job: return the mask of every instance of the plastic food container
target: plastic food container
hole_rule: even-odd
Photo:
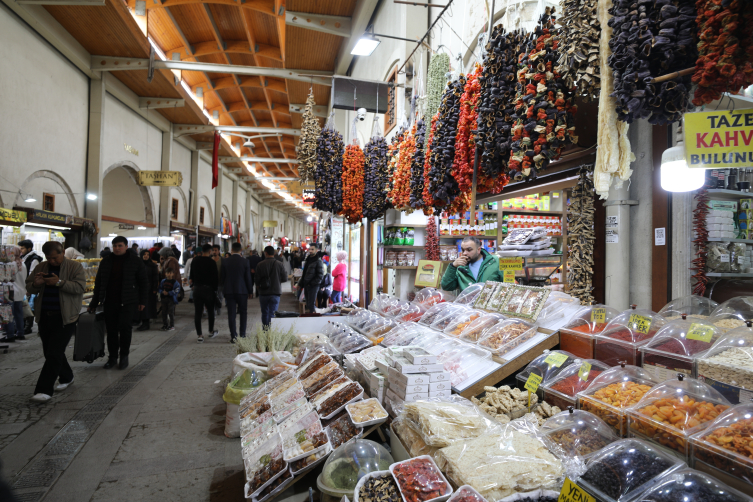
[[[492,354],[488,351],[476,346],[470,346],[466,344],[462,344],[456,348],[446,350],[438,356],[438,362],[443,363],[444,370],[450,373],[451,385],[455,387],[461,387],[466,381],[473,382],[490,372],[494,367],[495,363],[491,360]]]
[[[753,459],[748,448],[753,440],[753,403],[749,402],[729,409],[723,413],[703,430],[692,435],[689,439],[693,464],[696,469],[714,475],[729,485],[753,496]]]
[[[457,298],[454,301],[455,304],[472,304],[477,296],[481,291],[485,285],[478,283],[469,286],[459,294]]]
[[[712,347],[722,334],[721,330],[713,325],[699,318],[687,317],[683,315],[680,319],[672,321],[659,330],[654,337],[639,349],[642,354],[642,367],[651,373],[658,382],[675,377],[678,371],[694,379],[697,375],[695,359],[703,354]]]
[[[742,502],[751,500],[744,493],[728,486],[713,477],[693,469],[683,468],[668,475],[659,481],[636,500],[636,502],[712,501],[735,502]]]
[[[551,321],[563,317],[566,310],[580,304],[580,300],[562,292],[552,291],[549,295],[537,319],[537,322],[542,323]]]
[[[445,302],[453,302],[454,297],[451,293],[433,288],[424,288],[417,293],[413,301],[422,305],[428,308],[434,305]]]
[[[578,481],[578,485],[601,502],[621,502],[633,500],[643,494],[665,476],[685,466],[683,462],[676,457],[646,442],[635,439],[622,439],[604,448],[587,460],[585,472]]]
[[[575,362],[577,358],[574,355],[562,350],[545,351],[527,365],[525,369],[515,375],[519,389],[523,389],[531,373],[534,373],[542,377],[542,385],[555,377],[566,368]],[[539,387],[537,394],[540,400],[543,398],[543,388]]]
[[[701,381],[679,375],[676,379],[664,381],[646,393],[640,401],[627,410],[630,437],[637,437],[653,442],[679,453],[686,462],[690,457],[688,442],[689,436],[705,428],[722,413],[730,407],[730,403],[718,392]]]
[[[249,494],[257,495],[288,469],[288,464],[283,459],[281,439],[279,435],[275,435],[247,457],[244,461],[247,481],[246,492]]]
[[[393,458],[384,447],[373,441],[358,439],[346,443],[332,453],[327,460],[317,480],[318,487],[334,497],[339,491],[343,491],[343,495],[353,496],[355,488],[359,480],[365,475],[372,472],[388,470],[390,465],[394,463]]]
[[[429,307],[419,303],[413,302],[409,307],[405,307],[395,319],[400,322],[418,322],[423,316],[429,308]]]
[[[603,305],[594,305],[585,307],[577,311],[570,321],[564,327],[560,329],[560,345],[561,349],[569,352],[578,357],[586,359],[593,358],[594,335],[601,333],[606,327],[609,322],[620,314],[616,309]]]
[[[712,312],[709,321],[716,326],[724,330],[729,330],[745,326],[746,321],[753,319],[753,297],[736,297],[726,301],[716,307]]]
[[[447,500],[453,492],[452,487],[437,466],[431,456],[422,455],[417,457],[390,465],[389,469],[397,483],[401,496],[405,502],[441,502]]]
[[[352,423],[348,414],[344,413],[329,423],[325,429],[330,440],[330,443],[333,449],[336,449],[351,439],[359,439],[363,433],[363,428],[357,427]]]
[[[543,431],[547,431],[557,429],[562,427],[571,426],[575,424],[584,423],[595,427],[601,424],[607,425],[606,423],[594,414],[581,410],[570,408],[549,418],[540,428]]]
[[[707,298],[695,295],[691,295],[674,299],[666,304],[658,313],[668,321],[678,319],[684,314],[690,317],[694,317],[703,319],[709,317],[719,304],[716,302]]]
[[[383,303],[387,300],[394,298],[394,297],[388,294],[384,293],[379,293],[369,305],[368,310],[375,312],[382,312]]]
[[[556,376],[542,384],[543,394],[544,400],[552,406],[556,406],[563,410],[577,405],[577,394],[585,389],[602,373],[610,368],[608,365],[592,359],[585,359],[570,365],[563,370]]]
[[[456,308],[443,315],[438,315],[435,320],[430,327],[435,330],[441,332],[457,318],[468,312],[472,310],[468,307],[464,306],[457,306]]]
[[[716,389],[733,404],[753,399],[753,327],[746,326],[729,331],[717,341],[715,345],[704,354],[696,358],[696,367],[698,378]]]
[[[383,312],[385,316],[393,318],[399,315],[400,312],[405,308],[410,306],[411,302],[404,300],[399,300],[394,303]]]
[[[262,490],[256,495],[252,496],[251,498],[253,502],[263,502],[267,500],[270,500],[278,494],[285,490],[294,480],[293,475],[289,468],[283,474]]]
[[[618,365],[624,362],[629,365],[641,366],[641,354],[639,348],[655,335],[657,331],[665,325],[666,321],[660,316],[652,311],[633,308],[623,312],[609,323],[603,332],[595,336],[594,353],[593,358],[614,366]]]
[[[483,309],[487,308],[487,304],[491,299],[493,294],[496,290],[499,287],[500,283],[492,281],[486,281],[478,294],[475,298],[472,305],[476,308]]]
[[[322,419],[327,420],[332,418],[338,413],[344,409],[346,405],[363,399],[364,390],[358,382],[353,382],[347,386],[344,387],[319,405],[317,411]]]
[[[578,400],[578,409],[590,412],[599,417],[611,427],[617,435],[624,437],[627,435],[627,408],[637,403],[656,383],[650,373],[638,367],[624,365],[606,371],[599,375],[589,386],[586,390],[577,394]]]
[[[578,421],[546,432],[543,437],[545,443],[550,451],[565,458],[579,457],[584,460],[589,458],[608,445],[620,439],[609,426],[600,421],[594,424],[583,421]]]
[[[499,311],[503,306],[508,297],[512,284],[504,283],[498,283],[496,289],[494,290],[486,304],[485,309],[488,310]]]
[[[456,490],[448,500],[451,502],[487,502],[487,500],[482,496],[474,489],[469,485],[462,485]]]
[[[400,323],[393,319],[382,319],[381,322],[370,325],[368,329],[364,331],[364,335],[375,345],[381,342],[386,334]]]
[[[459,310],[467,307],[463,304],[449,303],[440,303],[429,308],[419,321],[420,325],[429,326],[441,317],[445,316],[451,312]]]
[[[382,423],[387,420],[388,414],[381,405],[377,399],[371,398],[346,405],[345,409],[354,425],[361,428]],[[362,420],[355,420],[358,418]]]
[[[326,450],[317,452],[316,454],[291,462],[289,465],[290,470],[294,476],[298,476],[310,470],[314,467],[322,463],[333,450],[330,442]]]
[[[390,331],[385,337],[381,343],[382,345],[387,347],[394,346],[402,346],[410,344],[411,341],[422,334],[432,332],[428,327],[413,323],[404,323]]]
[[[462,330],[459,336],[460,340],[470,343],[477,343],[482,336],[484,331],[495,325],[499,322],[506,319],[504,315],[497,313],[486,313],[473,321]]]
[[[395,502],[400,497],[400,493],[394,478],[389,470],[383,471],[376,471],[365,475],[359,480],[354,491],[354,502],[364,502],[365,498],[375,501],[377,500],[387,502],[393,498],[390,495],[394,489]],[[384,479],[389,482],[389,489],[385,487],[385,491],[381,493],[384,498],[365,497],[360,494],[364,487],[363,486],[373,478]]]
[[[446,335],[458,338],[462,331],[474,321],[484,315],[484,312],[479,310],[468,310],[453,319],[443,331]]]
[[[283,457],[286,462],[290,462],[301,459],[325,450],[329,447],[329,440],[323,429],[318,416],[315,412],[311,412],[295,423],[295,426],[287,430],[282,440],[283,450]]]
[[[505,354],[534,337],[537,333],[537,324],[521,319],[506,319],[499,322],[492,327],[486,330],[478,342],[479,346],[488,350],[498,357],[504,357]]]

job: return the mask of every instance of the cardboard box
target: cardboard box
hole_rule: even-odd
[[[429,353],[425,350],[421,348],[414,348],[412,347],[404,351],[403,356],[409,361],[413,364],[437,364],[437,356]]]
[[[376,359],[375,362],[376,365],[378,370],[384,375],[388,374],[390,367],[389,363],[384,359]]]
[[[395,368],[401,373],[407,374],[412,373],[425,373],[442,372],[444,369],[443,364],[423,364],[419,365],[410,363],[406,358],[397,358],[395,361]]]
[[[450,390],[441,390],[443,391],[438,391],[430,392],[428,396],[429,398],[448,397],[452,394]]]
[[[423,385],[408,385],[406,386],[398,384],[391,388],[399,395],[409,394],[416,393],[428,393],[430,389],[428,383]]]
[[[429,375],[421,373],[405,374],[401,373],[394,368],[390,368],[388,375],[388,380],[396,385],[402,385],[403,387],[407,385],[426,384],[430,383]]]
[[[444,371],[440,372],[434,373],[429,374],[429,383],[436,382],[451,382],[451,373]]]
[[[385,388],[386,382],[386,378],[382,373],[378,372],[373,372],[370,376],[369,380],[371,390],[373,391]]]
[[[402,390],[398,388],[394,392],[398,397],[406,402],[414,402],[421,399],[425,399],[429,397],[428,391],[422,392],[409,393]]]
[[[438,382],[431,382],[428,389],[430,394],[437,391],[451,391],[451,385],[450,381],[440,381]]]

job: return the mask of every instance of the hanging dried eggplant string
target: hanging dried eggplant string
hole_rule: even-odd
[[[299,176],[302,182],[306,182],[313,179],[315,175],[317,164],[317,142],[321,132],[321,128],[319,124],[319,120],[315,115],[313,109],[315,105],[313,90],[311,87],[306,103],[302,118],[301,136],[296,151],[299,162],[298,167]]]
[[[423,198],[424,182],[425,138],[426,128],[424,119],[419,119],[416,124],[415,141],[415,151],[411,163],[411,172],[409,188],[410,190],[409,204],[411,209],[422,209],[424,205]]]
[[[705,186],[695,193],[694,198],[697,205],[693,211],[694,242],[696,249],[696,258],[692,260],[691,270],[695,271],[691,278],[695,280],[693,287],[693,294],[703,296],[708,280],[706,273],[707,250],[708,240],[707,217],[709,213],[708,200],[709,202],[709,195]]]
[[[426,231],[425,258],[427,260],[436,261],[440,261],[439,241],[436,220],[436,216],[429,216]]]
[[[567,214],[568,228],[568,247],[569,251],[568,264],[567,292],[580,300],[583,305],[594,303],[593,290],[593,260],[595,236],[594,231],[594,200],[593,165],[583,165],[579,171],[579,179],[571,194],[570,203]]]
[[[562,17],[558,19],[558,23],[561,27],[560,57],[557,63],[557,70],[560,74],[567,88],[577,87],[577,95],[583,98],[585,102],[599,100],[600,79],[599,54],[600,25],[597,14],[597,0],[561,0],[560,5]]]
[[[466,82],[462,76],[449,85],[444,95],[436,117],[436,124],[430,157],[430,169],[427,175],[430,204],[438,210],[448,207],[460,193],[459,186],[452,174],[456,152],[455,147],[457,139],[461,100]]]
[[[342,209],[342,166],[344,149],[343,138],[341,134],[335,130],[334,117],[334,109],[317,141],[317,166],[315,176],[315,197],[314,208],[335,214],[339,214]]]
[[[389,192],[391,173],[388,167],[388,145],[382,134],[376,114],[375,117],[371,139],[364,148],[364,152],[366,159],[365,168],[363,216],[371,220],[375,220],[382,216],[389,207],[389,201],[387,197]]]

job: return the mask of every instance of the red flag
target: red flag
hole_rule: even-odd
[[[214,140],[212,158],[212,190],[218,186],[218,175],[219,177],[218,161],[220,141],[220,132],[215,131],[214,136]]]

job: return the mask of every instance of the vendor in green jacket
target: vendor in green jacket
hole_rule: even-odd
[[[503,282],[503,275],[499,270],[499,264],[498,257],[489,253],[483,249],[479,240],[475,237],[465,237],[461,244],[461,254],[446,270],[441,281],[441,289],[448,291],[452,291],[456,289],[464,290],[471,284],[492,281]]]

